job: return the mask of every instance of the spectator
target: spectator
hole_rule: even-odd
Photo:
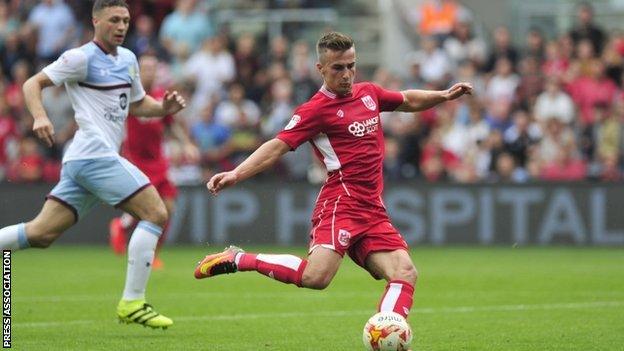
[[[142,15],[137,18],[135,26],[135,30],[130,36],[127,41],[127,47],[133,51],[137,57],[147,54],[152,54],[162,59],[166,59],[166,53],[162,47],[158,38],[156,30],[154,26],[154,20],[150,17],[146,15]]]
[[[195,90],[191,102],[191,108],[195,111],[200,111],[211,97],[215,95],[220,96],[222,92],[223,86],[235,78],[236,73],[234,60],[232,56],[225,48],[223,38],[216,36],[207,40],[204,44],[201,50],[191,56],[184,66],[183,71],[185,78],[195,84]]]
[[[198,146],[201,153],[202,166],[209,174],[233,168],[233,165],[229,159],[231,151],[230,141],[231,137],[231,130],[227,127],[214,121],[213,110],[214,108],[212,104],[207,104],[201,112],[201,119],[192,125],[190,134],[194,141]]]
[[[37,140],[33,137],[29,136],[20,140],[19,145],[19,151],[17,159],[12,162],[9,166],[7,174],[7,179],[11,182],[26,182],[30,183],[42,180],[44,165],[44,157],[40,154]]]
[[[594,122],[593,107],[599,103],[610,104],[614,99],[617,92],[617,85],[605,75],[605,67],[602,61],[597,60],[591,68],[591,75],[587,77],[580,77],[571,82],[568,87],[571,97],[580,110],[580,121],[582,126],[586,126]]]
[[[16,144],[19,137],[17,124],[13,118],[9,113],[9,109],[3,96],[0,95],[0,180],[4,179],[4,178],[10,157],[10,149]]]
[[[37,28],[38,37],[37,52],[37,56],[43,63],[47,63],[56,60],[72,43],[77,25],[74,15],[69,6],[62,0],[42,0],[38,5],[33,8],[28,18],[28,22]]]
[[[538,122],[544,126],[549,118],[557,118],[565,124],[570,125],[574,122],[575,116],[575,109],[574,104],[570,96],[561,90],[561,85],[557,78],[551,77],[545,82],[545,89],[537,98],[534,107],[534,114],[537,122]]]
[[[516,90],[520,82],[519,76],[513,72],[513,66],[511,61],[508,58],[502,57],[497,60],[494,75],[489,81],[486,86],[486,97],[489,102],[498,102],[509,103],[513,101],[515,96]]]
[[[444,41],[444,48],[446,52],[456,65],[460,64],[464,61],[471,61],[476,67],[481,68],[485,63],[487,56],[487,48],[485,42],[480,38],[474,36],[472,32],[472,23],[464,20],[456,22],[451,36]]]
[[[558,41],[550,41],[546,44],[545,53],[545,59],[542,65],[542,73],[549,77],[562,78],[565,73],[569,68],[570,60],[569,62],[570,57],[565,56],[560,44]]]
[[[504,182],[523,183],[527,181],[529,176],[527,172],[522,167],[517,167],[516,163],[516,159],[509,153],[504,152],[498,156],[496,163],[496,171],[489,181]]]
[[[466,9],[461,6],[456,0],[427,0],[419,7],[416,20],[418,23],[418,32],[422,35],[435,37],[442,42],[450,34],[459,18],[465,18],[469,16]]]
[[[594,11],[592,5],[588,2],[582,2],[577,9],[577,22],[574,27],[570,31],[570,35],[576,46],[581,40],[588,40],[591,44],[595,52],[599,54],[601,53],[606,40],[606,35],[602,28],[601,28],[593,22]]]
[[[450,60],[444,51],[438,47],[437,41],[432,37],[423,37],[421,40],[421,45],[422,49],[418,51],[416,55],[420,61],[420,70],[422,78],[429,84],[434,87],[441,88],[445,87],[450,80],[452,71],[452,65]]]
[[[538,143],[541,138],[541,131],[538,125],[532,123],[527,112],[523,110],[519,110],[514,113],[513,124],[510,128],[506,130],[503,136],[505,148],[514,158],[515,165],[522,168],[526,167],[529,156],[530,150]]]
[[[197,0],[178,0],[174,11],[165,17],[160,30],[160,39],[163,45],[170,55],[174,57],[181,56],[185,57],[197,51],[207,38],[213,36],[214,32],[209,17],[203,12],[197,9]]]
[[[260,145],[261,141],[259,130],[260,115],[260,111],[257,105],[251,100],[245,99],[243,86],[238,83],[232,83],[229,89],[228,99],[219,104],[215,112],[215,119],[217,123],[226,126],[232,130],[232,137],[231,144],[234,151],[234,155],[235,165],[249,155]]]
[[[512,45],[510,33],[508,28],[504,26],[499,26],[494,31],[493,38],[494,36],[494,45],[487,60],[484,70],[486,72],[490,72],[494,70],[500,58],[505,58],[510,62],[512,69],[516,66],[519,57],[517,49]]]
[[[544,60],[545,56],[545,40],[542,32],[537,28],[531,28],[528,33],[526,37],[526,46],[524,54],[524,57],[530,57],[536,60],[540,66]]]
[[[0,1],[0,49],[2,49],[7,36],[11,33],[17,32],[20,24],[17,18],[11,14],[8,4],[4,1]]]

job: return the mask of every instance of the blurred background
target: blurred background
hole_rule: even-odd
[[[624,220],[619,211],[624,205],[624,192],[620,187],[624,170],[624,89],[624,0],[582,2],[567,0],[354,0],[350,1],[300,0],[134,0],[129,2],[133,21],[125,45],[138,56],[155,55],[159,60],[155,73],[157,87],[179,90],[189,101],[189,107],[176,116],[201,152],[199,161],[186,158],[183,146],[171,137],[166,143],[171,178],[181,189],[167,241],[172,243],[235,242],[299,244],[307,241],[312,204],[325,175],[324,167],[313,159],[309,145],[285,156],[277,167],[213,199],[202,186],[213,173],[231,169],[285,126],[296,106],[308,100],[322,84],[315,66],[315,42],[322,33],[336,29],[354,37],[358,56],[358,81],[371,80],[389,89],[444,89],[461,80],[474,84],[474,95],[417,114],[382,113],[386,144],[385,172],[387,209],[409,243],[566,244],[624,245]],[[56,130],[56,145],[45,148],[31,133],[32,120],[25,108],[21,88],[26,79],[57,58],[65,50],[92,40],[91,0],[0,0],[0,223],[13,223],[35,214],[44,196],[58,179],[62,154],[76,130],[71,104],[63,86],[44,90],[44,103]],[[108,220],[117,212],[101,206],[60,241],[71,243],[105,243]]]

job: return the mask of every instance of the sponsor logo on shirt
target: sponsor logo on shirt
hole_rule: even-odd
[[[338,238],[339,243],[343,246],[348,246],[351,237],[351,233],[346,230],[340,228]]]
[[[343,110],[339,109],[336,114],[337,114],[338,117],[342,118],[344,117],[344,113]]]
[[[104,118],[109,121],[116,123],[122,122],[122,124],[126,117],[124,111],[119,108],[120,107],[114,106],[116,107],[105,107],[105,111]]]
[[[361,99],[364,104],[369,110],[374,111],[376,110],[377,106],[375,102],[370,95],[367,95],[361,98]]]
[[[299,115],[293,115],[291,119],[287,125],[285,126],[284,130],[289,130],[293,128],[300,122],[301,118]]]
[[[378,130],[379,116],[378,116],[367,119],[361,122],[354,122],[348,126],[348,131],[352,134],[357,137],[361,137],[367,134],[370,134],[375,132]]]

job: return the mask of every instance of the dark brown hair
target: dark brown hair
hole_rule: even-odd
[[[318,40],[316,48],[317,48],[317,54],[319,58],[327,50],[336,51],[340,51],[342,52],[348,50],[354,46],[354,41],[350,36],[337,32],[330,32],[325,34]]]
[[[124,7],[128,9],[129,9],[129,7],[125,0],[96,0],[93,6],[92,11],[93,14],[105,8],[110,7]]]

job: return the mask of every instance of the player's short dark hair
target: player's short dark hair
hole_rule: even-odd
[[[338,51],[342,52],[348,50],[354,46],[354,41],[350,36],[337,32],[330,32],[325,34],[318,40],[316,48],[317,48],[317,53],[320,59],[321,54],[328,50],[334,51]]]
[[[112,7],[124,7],[128,9],[129,9],[129,7],[125,0],[95,0],[92,10],[93,15],[94,14],[105,8]]]

